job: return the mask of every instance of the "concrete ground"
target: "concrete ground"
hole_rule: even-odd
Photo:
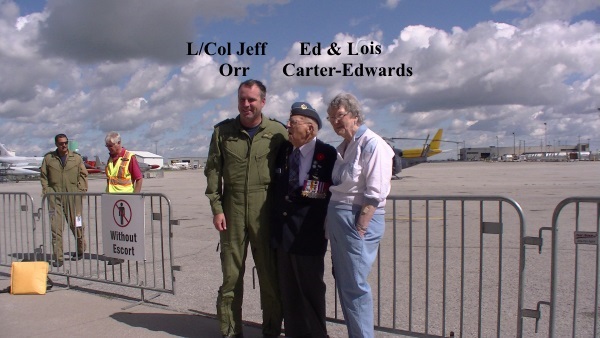
[[[176,275],[175,295],[146,293],[146,299],[156,297],[141,305],[137,304],[141,293],[137,290],[71,278],[69,289],[63,277],[51,277],[58,284],[44,296],[14,296],[0,293],[0,336],[13,337],[107,337],[150,337],[177,336],[186,337],[219,337],[218,322],[214,319],[216,294],[221,281],[219,254],[217,250],[218,234],[212,225],[212,217],[204,191],[206,183],[202,170],[166,171],[163,178],[145,179],[143,187],[145,192],[165,193],[173,205],[175,218],[181,220],[174,230],[175,264],[183,267]],[[402,179],[392,181],[392,195],[498,195],[511,198],[518,202],[527,218],[527,236],[537,235],[539,227],[551,225],[553,208],[563,199],[573,196],[600,196],[600,162],[540,163],[526,163],[445,162],[420,164],[401,173]],[[244,318],[248,323],[244,329],[245,337],[260,337],[261,314],[258,290],[253,288],[251,270],[253,263],[249,257],[245,280]],[[38,207],[41,200],[41,189],[38,182],[0,183],[0,192],[27,192],[34,198],[34,204]],[[345,326],[329,322],[328,329],[331,337],[346,337]],[[10,269],[0,266],[0,289],[10,285]],[[104,179],[90,179],[90,192],[103,192],[105,185]],[[332,317],[333,304],[328,302],[328,315]],[[330,276],[327,277],[329,293],[333,287]],[[378,337],[391,336],[385,333],[377,333]],[[534,326],[533,320],[526,325]]]

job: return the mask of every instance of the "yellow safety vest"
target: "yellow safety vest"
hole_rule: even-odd
[[[134,189],[133,182],[131,178],[131,174],[129,171],[129,165],[133,154],[126,150],[124,156],[118,158],[116,162],[113,162],[111,158],[107,161],[107,165],[105,168],[105,172],[108,179],[108,193],[133,193]]]

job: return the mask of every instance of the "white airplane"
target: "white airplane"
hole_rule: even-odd
[[[0,178],[4,181],[15,180],[13,181],[19,182],[19,180],[28,179],[39,178],[40,174],[40,166],[22,165],[18,165],[6,163],[0,163]]]
[[[1,168],[5,169],[6,175],[13,176],[39,176],[40,174],[40,168],[38,167],[27,165],[22,166],[16,165],[9,165],[5,167],[0,167]]]
[[[16,156],[14,152],[7,149],[4,144],[0,144],[0,163],[15,165],[22,167],[23,166],[40,167],[44,157],[30,157]]]

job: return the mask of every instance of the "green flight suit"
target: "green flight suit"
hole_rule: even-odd
[[[204,173],[207,178],[206,195],[209,199],[213,215],[224,213],[226,220],[227,230],[220,232],[221,261],[223,277],[223,283],[219,290],[217,300],[217,311],[222,334],[231,335],[242,333],[242,317],[243,281],[248,244],[250,243],[253,258],[255,262],[260,285],[261,305],[263,312],[263,334],[279,335],[281,331],[282,310],[277,276],[275,251],[270,247],[270,227],[269,223],[272,193],[271,185],[276,156],[279,148],[287,138],[287,129],[279,122],[267,118],[263,115],[261,124],[252,139],[242,126],[239,118],[225,120],[215,126],[210,145],[209,153]]]
[[[74,152],[69,151],[66,156],[66,160],[64,166],[56,150],[45,154],[41,167],[40,178],[42,189],[42,194],[51,193],[76,192],[86,192],[88,188],[88,184],[87,177],[88,173],[81,156]],[[63,259],[63,241],[62,234],[64,226],[65,217],[72,232],[76,239],[77,251],[81,258],[86,248],[84,233],[83,222],[81,227],[76,227],[76,216],[82,216],[82,196],[49,196],[47,200],[51,226],[53,253],[56,260],[62,263]]]

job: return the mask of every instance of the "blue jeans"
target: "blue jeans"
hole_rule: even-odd
[[[356,206],[352,210],[338,209],[334,203],[329,204],[327,216],[327,229],[330,242],[332,261],[336,283],[342,309],[346,323],[349,337],[374,337],[373,300],[368,278],[372,266],[376,258],[380,241],[384,233],[385,227],[384,210],[377,210],[370,223],[364,238],[361,238],[356,228],[356,221],[360,212],[360,206]]]

